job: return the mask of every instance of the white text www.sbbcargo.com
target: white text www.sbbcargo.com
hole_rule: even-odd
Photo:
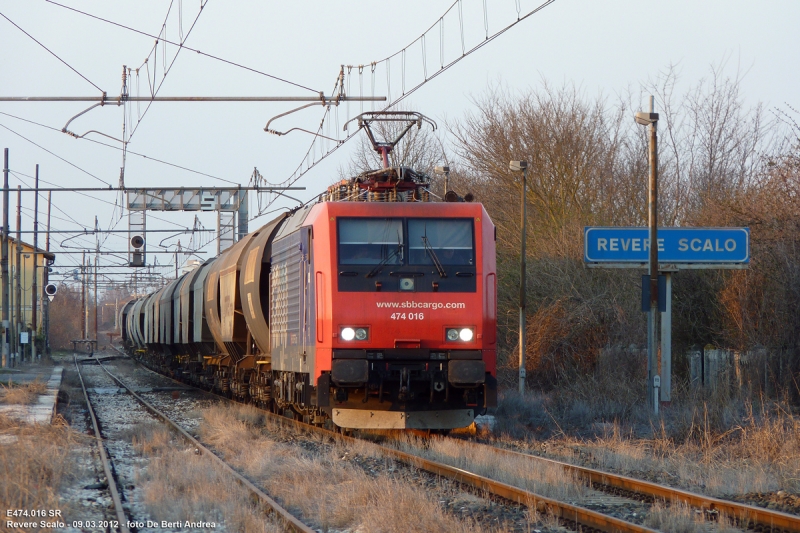
[[[462,302],[450,302],[446,303],[440,302],[426,302],[404,301],[402,302],[376,302],[377,308],[400,309],[429,309],[433,310],[440,309],[466,309],[466,304]]]

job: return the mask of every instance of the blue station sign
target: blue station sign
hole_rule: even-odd
[[[750,259],[749,228],[659,228],[657,234],[659,263],[684,264],[748,264]],[[589,263],[647,263],[649,258],[649,230],[645,227],[584,227],[584,262]]]

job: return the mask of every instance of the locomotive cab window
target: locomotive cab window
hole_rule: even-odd
[[[404,257],[404,233],[401,219],[344,218],[339,220],[338,230],[339,234],[338,250],[339,264],[344,265],[398,265],[403,264]]]
[[[469,266],[474,265],[473,226],[472,219],[408,219],[409,265],[432,265],[437,262],[442,265]]]

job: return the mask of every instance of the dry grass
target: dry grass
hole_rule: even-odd
[[[18,420],[3,413],[0,413],[0,431],[4,431],[11,429],[15,429],[19,427],[20,423]]]
[[[65,426],[26,425],[1,417],[0,424],[5,430],[4,435],[10,436],[5,444],[0,444],[0,509],[58,509],[58,495],[59,487],[69,480],[73,467],[71,453],[78,435]]]
[[[153,456],[163,452],[169,448],[172,442],[172,435],[168,429],[161,423],[154,421],[148,421],[136,424],[127,430],[122,434],[122,438],[130,440],[134,446],[134,450],[141,455],[148,456]]]
[[[283,526],[272,517],[265,517],[264,512],[252,502],[248,491],[242,487],[228,474],[209,462],[208,458],[195,454],[193,449],[178,444],[175,437],[162,425],[155,422],[136,424],[127,436],[131,440],[137,453],[150,458],[149,466],[137,475],[137,485],[141,486],[144,496],[143,503],[151,519],[157,521],[206,521],[224,525],[224,530],[242,533],[270,533],[284,531]]]
[[[657,502],[652,508],[645,521],[644,525],[657,530],[672,533],[734,533],[742,530],[735,527],[733,521],[723,516],[712,523],[706,520],[702,511],[696,510],[682,504],[675,504],[667,506]]]
[[[641,406],[633,406],[627,416],[608,417],[608,405],[615,401],[601,388],[594,388],[599,400],[588,405],[582,396],[572,396],[569,389],[558,392],[558,400],[541,395],[523,398],[516,395],[506,395],[497,411],[497,439],[515,444],[522,440],[569,460],[576,460],[594,466],[647,477],[662,482],[717,496],[782,490],[800,493],[800,418],[785,404],[750,397],[741,391],[736,395],[718,390],[704,395],[701,391],[676,391],[672,405],[657,417],[651,415]],[[582,413],[579,417],[571,416],[576,410]]]
[[[485,530],[470,521],[459,520],[442,510],[437,501],[431,501],[429,494],[417,485],[396,478],[388,473],[395,468],[392,462],[379,457],[374,445],[365,442],[349,448],[319,442],[315,450],[303,452],[297,445],[275,441],[274,432],[264,431],[252,423],[257,411],[245,407],[214,407],[205,411],[201,432],[204,440],[210,444],[231,463],[293,512],[299,512],[306,520],[325,531],[332,529],[384,533],[407,533],[437,531],[479,533]]]
[[[518,487],[543,496],[565,501],[580,502],[587,494],[588,490],[584,484],[557,466],[535,462],[519,457],[512,457],[488,453],[480,448],[454,439],[444,439],[438,438],[424,439],[408,435],[398,438],[395,442],[396,447],[403,451],[465,470]]]
[[[27,384],[16,386],[11,386],[0,385],[0,403],[11,404],[31,404],[35,402],[38,395],[46,393],[46,384],[37,380]]]

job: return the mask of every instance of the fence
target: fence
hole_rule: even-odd
[[[767,396],[786,395],[793,401],[800,401],[800,360],[793,350],[769,350],[761,346],[745,352],[728,349],[717,348],[709,345],[701,349],[690,350],[687,354],[690,368],[690,384],[694,386],[713,390],[722,387],[734,387],[739,388],[746,386]]]

